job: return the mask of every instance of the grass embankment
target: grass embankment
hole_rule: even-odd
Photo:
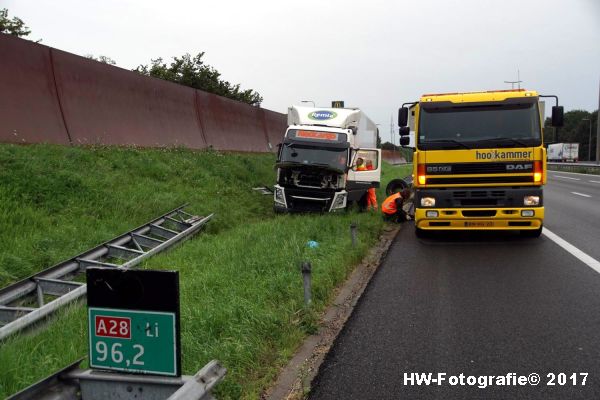
[[[251,191],[251,187],[274,182],[273,155],[246,155],[180,150],[150,150],[103,148],[73,148],[43,145],[28,146],[0,145],[0,287],[22,278],[133,228],[185,202],[190,202],[188,209],[198,215],[216,214],[203,232],[178,247],[148,260],[142,268],[180,270],[181,294],[182,356],[184,373],[192,374],[213,358],[220,359],[230,372],[217,391],[220,398],[256,398],[270,383],[306,335],[315,330],[319,311],[329,302],[334,287],[340,283],[376,240],[383,224],[379,215],[352,212],[329,215],[273,215],[271,198]],[[81,302],[60,310],[38,329],[10,338],[0,345],[0,397],[5,397],[87,354],[86,310]],[[313,306],[310,312],[304,308],[299,263],[306,259],[313,263]],[[407,175],[408,167],[385,167],[383,181]],[[352,249],[348,225],[358,222],[360,246]],[[319,248],[310,249],[305,245],[309,239],[319,242]],[[378,199],[383,200],[383,188]]]

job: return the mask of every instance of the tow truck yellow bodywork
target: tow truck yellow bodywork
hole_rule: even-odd
[[[544,219],[543,186],[546,182],[546,151],[543,144],[543,126],[544,116],[537,91],[517,90],[423,95],[418,101],[400,109],[401,143],[407,144],[409,128],[406,123],[410,111],[415,140],[413,175],[416,233],[420,234],[428,230],[520,230],[526,236],[540,236]],[[553,123],[562,124],[562,107],[555,106],[553,110]]]

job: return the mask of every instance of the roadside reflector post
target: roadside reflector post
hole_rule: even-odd
[[[350,226],[351,239],[352,243],[352,247],[356,247],[357,243],[357,225],[354,221]]]
[[[303,262],[301,266],[301,270],[303,278],[304,294],[304,301],[306,306],[310,305],[312,301],[311,296],[311,275],[312,267],[310,262]]]

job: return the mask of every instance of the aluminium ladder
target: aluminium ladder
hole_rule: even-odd
[[[87,290],[86,284],[72,279],[84,272],[87,267],[130,268],[138,264],[147,258],[187,238],[195,233],[211,219],[213,214],[206,217],[198,217],[183,211],[185,204],[144,225],[93,248],[77,256],[46,269],[30,277],[0,289],[0,340],[47,316],[59,308],[86,294]]]

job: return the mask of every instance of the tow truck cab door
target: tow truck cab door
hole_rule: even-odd
[[[352,157],[352,166],[348,172],[348,180],[351,181],[368,182],[377,183],[373,186],[378,187],[381,179],[381,150],[379,149],[362,148],[354,151]],[[359,159],[362,159],[367,169],[365,170],[357,170],[357,163]]]

